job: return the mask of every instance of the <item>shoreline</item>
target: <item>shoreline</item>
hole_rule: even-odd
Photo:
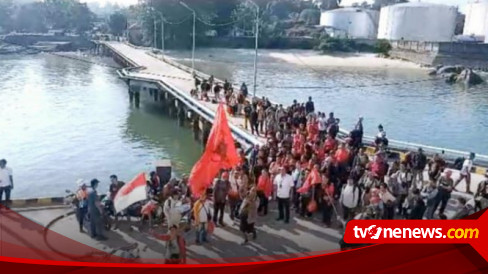
[[[415,63],[402,60],[379,57],[374,53],[348,53],[326,54],[321,54],[320,52],[308,50],[284,50],[279,52],[274,52],[268,53],[269,56],[276,59],[300,66],[311,66],[319,68],[336,67],[367,68],[386,68],[422,70],[427,70],[427,68]]]

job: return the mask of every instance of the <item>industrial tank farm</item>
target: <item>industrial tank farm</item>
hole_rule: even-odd
[[[373,10],[357,8],[342,8],[323,12],[322,11],[320,25],[328,27],[341,32],[348,37],[355,38],[374,39],[377,35],[378,24],[379,20],[379,12]]]
[[[453,40],[457,15],[457,7],[438,4],[424,3],[403,3],[384,7],[381,9],[380,16],[378,34],[379,39],[414,41],[445,42]]]
[[[466,10],[466,17],[465,21],[463,34],[471,36],[479,37],[484,38],[488,29],[488,0],[472,0],[468,2]]]

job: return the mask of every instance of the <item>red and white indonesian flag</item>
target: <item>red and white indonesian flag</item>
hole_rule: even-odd
[[[145,173],[142,173],[137,176],[129,183],[124,185],[118,192],[114,199],[114,205],[116,212],[120,212],[133,204],[143,200],[147,199],[146,184],[146,177]]]

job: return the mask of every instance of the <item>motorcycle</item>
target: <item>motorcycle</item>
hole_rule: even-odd
[[[117,213],[116,214],[114,204],[108,195],[106,195],[101,202],[104,214],[103,213],[104,219],[105,229],[110,230],[112,226],[115,222],[115,217],[119,218],[120,217],[126,217],[129,222],[131,217],[141,218],[142,214],[141,213],[141,209],[143,205],[143,202],[138,202],[130,206],[126,209],[121,212]]]

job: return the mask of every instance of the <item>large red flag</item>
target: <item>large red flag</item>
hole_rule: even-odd
[[[194,166],[190,174],[189,181],[192,193],[195,197],[199,197],[212,183],[214,179],[218,174],[221,169],[229,169],[236,166],[240,163],[240,159],[235,147],[235,144],[229,126],[224,106],[221,102],[218,107],[216,117],[211,130],[204,153],[198,162]]]

